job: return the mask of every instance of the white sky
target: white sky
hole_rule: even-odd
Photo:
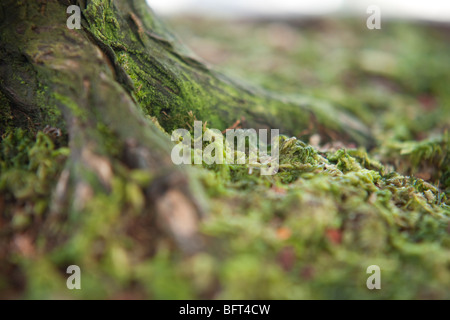
[[[320,15],[336,13],[345,13],[366,15],[366,10],[369,5],[376,5],[380,6],[382,16],[432,20],[446,22],[450,22],[450,0],[146,0],[157,13],[163,15],[180,14],[184,13],[219,16],[253,16],[312,15]]]

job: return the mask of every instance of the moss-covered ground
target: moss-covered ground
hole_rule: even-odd
[[[75,236],[53,249],[41,226],[50,209],[52,193],[69,151],[64,140],[51,130],[32,132],[12,126],[14,116],[27,125],[1,95],[0,197],[0,297],[49,298],[128,298],[183,299],[203,298],[270,299],[336,298],[351,299],[437,299],[450,298],[450,95],[450,40],[448,28],[407,23],[387,23],[378,31],[366,30],[365,21],[255,22],[232,22],[178,18],[170,22],[178,34],[195,52],[227,73],[272,90],[289,94],[299,93],[328,101],[350,111],[371,128],[377,142],[375,149],[367,150],[337,140],[325,144],[317,134],[305,141],[283,136],[280,141],[280,173],[263,177],[246,166],[206,166],[195,168],[208,196],[209,206],[201,226],[202,233],[209,238],[206,252],[183,258],[166,240],[152,235],[151,218],[132,216],[144,203],[138,186],[152,179],[141,172],[131,172],[127,182],[116,179],[109,196],[92,200],[81,216],[69,216],[64,228],[76,228]],[[82,291],[67,291],[65,268],[71,264],[80,265],[82,272]],[[382,290],[371,290],[366,288],[367,268],[370,264],[381,267]]]

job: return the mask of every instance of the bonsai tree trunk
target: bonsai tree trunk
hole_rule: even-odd
[[[287,98],[239,83],[213,70],[197,58],[170,34],[147,6],[144,0],[81,0],[77,1],[53,0],[23,1],[3,0],[0,5],[0,76],[0,91],[16,117],[27,130],[41,130],[46,127],[60,129],[68,140],[70,156],[55,187],[48,224],[56,240],[65,238],[65,233],[52,227],[72,214],[82,214],[93,198],[113,193],[117,181],[134,182],[131,172],[141,172],[149,178],[135,191],[143,200],[132,209],[155,217],[157,230],[169,235],[184,252],[191,253],[202,248],[202,241],[197,232],[198,221],[206,205],[192,169],[174,166],[170,158],[171,144],[168,134],[174,129],[187,127],[193,116],[205,122],[211,127],[224,130],[240,119],[243,128],[278,128],[285,134],[301,137],[306,128],[309,134],[320,133],[324,139],[337,136],[342,141],[350,141],[369,146],[371,141],[369,132],[359,121],[323,102],[300,96]],[[68,5],[80,5],[82,12],[82,29],[72,31],[66,26]]]

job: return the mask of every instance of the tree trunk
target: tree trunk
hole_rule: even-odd
[[[168,32],[147,6],[144,0],[74,1],[55,0],[23,1],[3,0],[0,5],[1,36],[0,65],[1,80],[0,88],[19,125],[33,131],[47,127],[60,128],[68,140],[70,156],[56,186],[47,225],[53,232],[55,243],[68,235],[54,227],[71,215],[82,214],[92,199],[113,193],[117,180],[131,184],[130,171],[141,170],[150,176],[148,183],[139,186],[138,195],[142,193],[145,203],[132,209],[156,217],[158,230],[170,236],[183,251],[188,254],[201,249],[203,240],[197,233],[198,221],[206,205],[202,191],[197,185],[195,174],[189,169],[173,165],[170,156],[170,138],[158,127],[158,123],[168,133],[175,129],[188,127],[193,117],[207,122],[210,127],[224,130],[240,119],[243,128],[278,128],[285,134],[301,137],[303,132],[320,133],[324,139],[333,138],[369,146],[371,142],[370,133],[359,121],[323,102],[299,96],[287,98],[239,83],[213,70],[193,56],[175,37]],[[82,8],[82,30],[71,30],[66,27],[67,7],[74,3]]]

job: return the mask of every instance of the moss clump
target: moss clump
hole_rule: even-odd
[[[450,133],[445,133],[437,137],[430,138],[422,141],[411,141],[401,142],[397,141],[387,142],[383,145],[379,153],[384,162],[393,164],[397,169],[400,172],[421,177],[438,185],[448,193],[450,186]]]
[[[0,190],[2,193],[2,198],[8,205],[5,211],[6,215],[10,218],[19,219],[20,214],[14,214],[20,206],[27,208],[23,213],[30,218],[35,214],[39,216],[43,214],[48,208],[51,192],[54,182],[61,170],[65,160],[69,153],[69,149],[64,147],[57,147],[52,137],[42,132],[38,132],[36,136],[28,133],[24,130],[20,129],[14,129],[5,134],[1,141],[0,150],[0,167],[1,171],[0,182]]]
[[[216,176],[213,183],[208,182],[210,175],[204,177],[209,188],[213,184],[217,191],[214,200],[213,211],[205,223],[204,232],[221,240],[220,254],[226,265],[219,263],[219,275],[223,289],[219,297],[266,298],[403,298],[448,297],[445,287],[449,284],[448,264],[450,208],[445,197],[434,187],[420,179],[402,176],[396,173],[386,173],[362,168],[358,159],[349,155],[353,150],[342,149],[314,161],[314,168],[282,167],[280,174],[273,177],[270,185],[258,183],[242,185],[245,176],[233,183]],[[366,268],[373,264],[379,264],[383,271],[383,281],[387,286],[378,293],[371,292],[365,288]],[[301,143],[293,144],[287,154],[296,154]],[[412,285],[409,279],[413,273],[415,278]],[[278,280],[271,283],[271,276]]]

